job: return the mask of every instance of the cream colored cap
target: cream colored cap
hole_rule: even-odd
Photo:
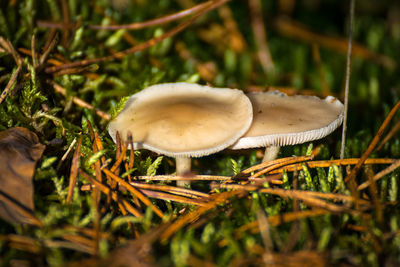
[[[286,94],[276,91],[263,93],[251,93],[247,94],[253,105],[253,122],[248,132],[233,145],[230,149],[241,149],[259,147],[293,145],[322,138],[334,131],[343,121],[344,106],[340,101],[335,98],[330,96],[324,99],[312,96],[287,96]]]
[[[242,91],[236,89],[222,88],[214,88],[188,83],[166,83],[149,87],[136,94],[132,95],[126,103],[123,109],[109,125],[109,132],[112,138],[116,141],[116,132],[118,131],[122,139],[126,141],[128,130],[132,133],[134,149],[144,148],[159,153],[174,157],[199,157],[220,151],[236,142],[249,128],[253,118],[251,102]]]

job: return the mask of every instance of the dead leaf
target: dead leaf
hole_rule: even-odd
[[[34,217],[33,212],[34,208],[33,197],[33,185],[32,181],[36,163],[40,159],[45,148],[45,145],[41,144],[36,134],[25,128],[21,127],[16,127],[0,132],[0,217],[6,221],[13,223],[26,223],[40,225],[40,221]]]

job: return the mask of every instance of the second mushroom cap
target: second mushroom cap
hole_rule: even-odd
[[[251,101],[253,106],[253,122],[248,132],[231,147],[233,149],[239,149],[260,147],[292,145],[315,140],[322,138],[334,131],[343,122],[343,114],[344,108],[342,103],[334,97],[328,97],[323,99],[313,96],[303,96],[299,95],[293,96],[287,96],[286,94],[276,91],[262,93],[251,93],[247,94]]]

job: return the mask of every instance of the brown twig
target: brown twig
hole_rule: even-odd
[[[158,186],[156,185],[149,185],[151,189],[152,190],[147,189],[143,189],[149,187],[139,185],[138,187],[134,182],[135,187],[142,189],[141,192],[148,197],[178,202],[200,206],[204,206],[206,203],[206,199],[200,198],[190,194],[185,194],[188,195],[182,194],[176,194],[176,192],[164,190],[166,192],[154,191],[153,188]],[[94,186],[92,185],[83,185],[81,188],[82,192],[83,191],[91,190],[94,187],[99,185],[95,184]]]
[[[46,61],[50,53],[55,47],[57,45],[58,41],[59,38],[57,33],[54,33],[54,35],[50,35],[48,41],[44,47],[43,50],[44,48],[42,55],[40,56],[39,63],[41,65],[43,65]]]
[[[50,58],[45,62],[56,66],[64,64],[63,62],[56,59]],[[23,54],[26,55],[33,57],[31,56],[33,55],[31,50],[24,48],[18,48],[18,51]],[[36,58],[36,62],[40,56],[37,53]],[[39,63],[37,62],[37,67],[39,67]]]
[[[22,58],[19,55],[10,41],[0,36],[0,45],[10,54],[11,54],[14,59],[14,60],[18,66],[21,66],[23,62]]]
[[[135,30],[141,29],[149,27],[163,24],[177,20],[194,14],[212,5],[216,1],[209,1],[200,4],[188,9],[180,11],[176,13],[170,14],[163,17],[143,22],[139,22],[130,24],[120,25],[90,25],[87,27],[91,29],[102,30],[118,30],[122,29]]]
[[[21,66],[18,66],[16,70],[14,72],[12,76],[0,96],[0,104],[4,101],[7,96],[9,92],[14,86],[17,79],[19,73],[21,69]]]
[[[186,21],[162,35],[149,40],[143,43],[137,45],[131,48],[115,53],[115,54],[99,58],[92,59],[88,59],[80,61],[70,63],[59,66],[55,66],[51,67],[45,69],[46,73],[52,73],[57,72],[61,70],[84,66],[105,61],[120,59],[128,55],[148,48],[160,42],[177,34],[182,31],[193,23],[197,18],[215,8],[227,2],[229,0],[219,0],[199,12]]]
[[[378,151],[381,150],[384,145],[400,130],[400,121],[398,121],[389,132],[385,137],[377,148]]]
[[[165,185],[161,185],[144,183],[134,182],[133,182],[128,183],[136,188],[143,189],[145,189],[155,191],[163,191],[168,193],[187,197],[192,198],[198,198],[207,199],[209,196],[209,194],[189,189],[186,189],[181,187],[177,187]],[[89,190],[90,188],[86,185],[85,185],[81,187],[81,190]]]
[[[82,141],[83,136],[80,136],[80,137],[77,144],[72,161],[71,169],[70,173],[69,184],[68,194],[66,199],[66,203],[69,204],[72,200],[74,192],[74,188],[76,181],[78,173],[79,167],[80,152]]]
[[[62,23],[63,25],[62,30],[62,45],[65,47],[67,47],[68,42],[69,38],[69,30],[67,26],[68,25],[70,24],[69,11],[67,0],[61,0],[63,22]]]

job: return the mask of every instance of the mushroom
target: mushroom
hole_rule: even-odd
[[[167,83],[165,84],[153,85],[130,97],[122,110],[109,124],[109,132],[115,143],[117,130],[122,140],[126,141],[128,131],[132,133],[134,149],[144,148],[162,154],[176,158],[176,172],[178,176],[191,171],[190,158],[208,155],[227,148],[239,139],[250,127],[252,120],[252,104],[242,91],[236,89],[222,88],[215,88],[188,83]]]
[[[260,147],[266,147],[263,162],[275,159],[279,152],[281,146],[298,144],[323,138],[335,130],[342,123],[343,119],[344,106],[340,101],[333,97],[329,96],[323,99],[313,96],[300,96],[302,95],[288,96],[283,93],[276,91],[262,93],[251,93],[247,94],[253,105],[253,122],[248,132],[233,145],[230,149],[240,149]]]

